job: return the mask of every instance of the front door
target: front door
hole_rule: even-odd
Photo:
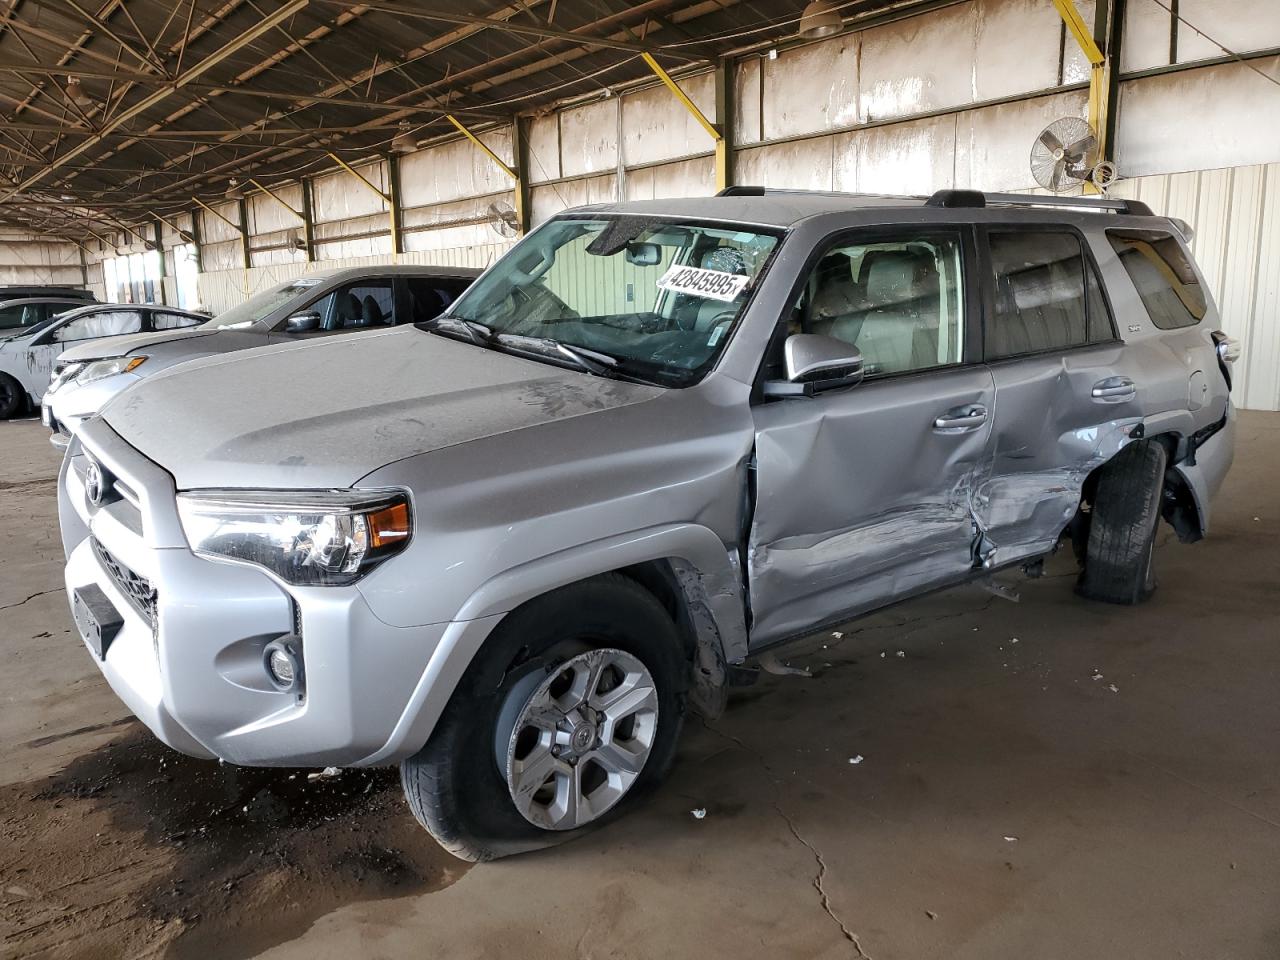
[[[918,228],[912,232],[862,231],[841,236],[819,253],[788,317],[789,332],[823,333],[857,345],[864,358],[865,379],[858,385],[812,397],[769,400],[756,405],[755,506],[747,553],[753,645],[760,645],[966,577],[974,562],[973,486],[986,471],[994,396],[992,372],[979,362],[977,299],[965,279],[973,249],[967,231]]]
[[[1049,552],[1078,508],[1083,485],[1089,473],[1116,453],[1140,419],[1137,372],[1118,338],[1091,258],[1079,234],[1061,226],[1038,228],[992,226],[986,233],[989,269],[985,278],[991,303],[985,349],[996,387],[991,474],[980,484],[979,521],[984,531],[978,553],[994,566]]]

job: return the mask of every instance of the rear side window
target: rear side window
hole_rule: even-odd
[[[422,322],[431,320],[443,313],[466,288],[470,281],[452,278],[433,278],[409,277],[408,284],[412,314],[412,322]]]
[[[989,246],[995,283],[995,303],[986,331],[985,354],[989,360],[1063,349],[1114,339],[1114,329],[1093,266],[1084,255],[1078,235],[1069,232],[1031,231],[1004,232],[994,231],[989,234]]]
[[[1207,302],[1198,278],[1185,250],[1175,237],[1165,232],[1146,230],[1108,230],[1108,239],[1133,282],[1155,326],[1166,331],[1196,325],[1207,313]]]
[[[154,330],[161,331],[186,328],[196,326],[205,321],[201,318],[186,315],[154,311],[152,315],[152,322]]]
[[[55,342],[69,342],[142,332],[142,314],[136,311],[105,311],[77,318],[55,329],[52,338]]]

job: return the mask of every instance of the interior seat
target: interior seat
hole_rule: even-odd
[[[934,260],[925,251],[870,251],[863,259],[860,271],[868,309],[862,318],[856,342],[868,364],[874,364],[878,373],[891,373],[937,365],[937,336],[940,285]]]
[[[834,337],[851,344],[856,344],[866,306],[863,289],[853,276],[852,261],[847,254],[836,252],[823,257],[815,270],[809,297],[807,315],[803,319],[803,329],[809,333]]]
[[[372,295],[366,295],[361,302],[361,311],[358,326],[365,327],[380,325],[387,322],[382,310],[377,301]]]
[[[732,316],[735,311],[734,303],[748,295],[745,289],[734,302],[699,298],[693,329],[698,332],[709,332],[715,327],[727,321],[726,314]],[[705,269],[740,275],[747,275],[745,261],[740,251],[731,247],[718,247],[707,252],[701,257],[700,266]]]
[[[336,297],[334,313],[331,329],[338,330],[359,326],[362,312],[360,301],[351,293],[338,293]]]

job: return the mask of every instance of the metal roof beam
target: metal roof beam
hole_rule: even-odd
[[[121,110],[100,132],[67,151],[47,166],[0,196],[0,200],[7,199],[37,183],[66,163],[82,154],[102,140],[102,134],[109,133],[158,104],[184,86],[252,42],[307,5],[308,0],[292,0],[286,5],[175,78],[171,86],[156,91],[126,109]]]
[[[564,41],[575,44],[621,50],[638,54],[652,49],[642,44],[539,26],[511,20],[503,20],[456,12],[413,8],[385,3],[369,2],[361,4],[371,10],[406,18],[478,26],[499,31]],[[693,62],[701,62],[706,59],[698,55],[664,51],[668,55]],[[347,0],[317,0],[324,3],[343,3]]]

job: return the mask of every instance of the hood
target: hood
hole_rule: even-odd
[[[182,329],[99,338],[81,345],[68,348],[59,355],[59,362],[77,362],[107,357],[123,356],[162,344],[208,337],[227,332],[244,332],[194,327]],[[260,334],[250,334],[256,337],[258,343],[264,343],[266,339]]]
[[[0,349],[13,344],[18,341],[26,340],[32,337],[37,333],[41,332],[43,327],[32,326],[24,328],[0,329]]]
[[[407,327],[392,330],[267,347],[249,353],[194,360],[144,379],[104,407],[103,418],[120,436],[174,475],[179,489],[207,487],[348,487],[379,467],[407,457],[482,438],[648,400],[665,393],[663,388],[611,380],[490,350]]]

